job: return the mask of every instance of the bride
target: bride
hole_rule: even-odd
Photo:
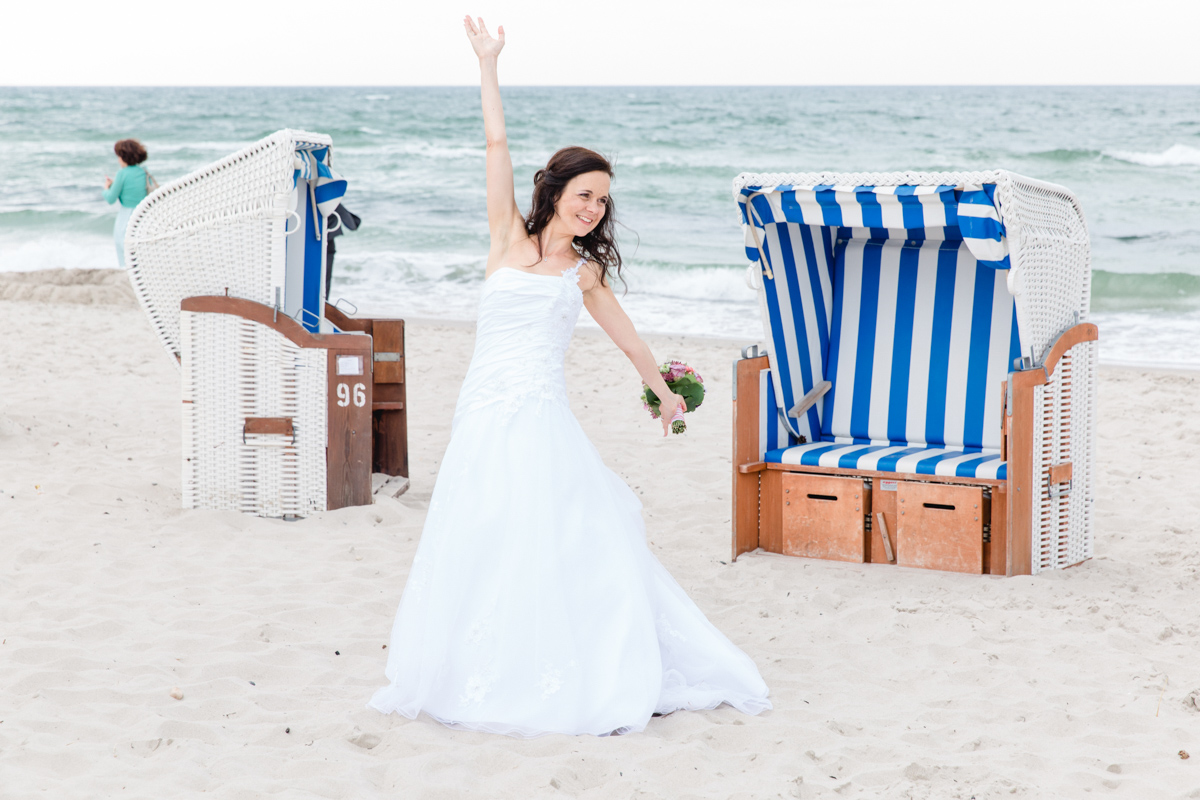
[[[456,406],[451,436],[392,633],[386,672],[390,684],[375,692],[369,707],[414,718],[422,711],[448,726],[520,736],[554,733],[603,735],[643,730],[652,715],[728,704],[751,715],[770,708],[768,690],[752,661],[711,624],[646,547],[640,502],[620,478],[606,467],[567,406],[563,360],[582,304],[662,400],[663,435],[681,398],[667,390],[648,346],[641,340],[611,290],[622,264],[614,238],[609,162],[581,146],[561,149],[536,176],[531,211],[524,219],[517,208],[497,74],[497,59],[505,40],[466,17],[465,28],[480,63],[486,141],[487,205],[491,242],[478,314],[475,351]]]

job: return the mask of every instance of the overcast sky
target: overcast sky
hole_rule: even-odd
[[[5,41],[0,51],[0,85],[465,85],[477,82],[477,70],[459,20],[466,11],[483,16],[491,28],[504,23],[508,39],[501,63],[501,82],[511,85],[1150,84],[1200,84],[1200,0],[791,0],[590,0],[473,0],[459,2],[399,0],[206,0],[202,3],[129,0],[114,3],[41,1],[7,3],[4,14]]]

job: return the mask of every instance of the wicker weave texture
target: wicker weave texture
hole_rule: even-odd
[[[265,516],[305,515],[326,509],[325,453],[327,425],[327,350],[299,347],[270,327],[233,315],[183,312],[181,318],[183,413],[183,507],[191,508],[226,509]],[[244,434],[244,423],[248,417],[286,417],[292,420],[296,436]]]
[[[133,288],[161,343],[172,356],[180,356],[179,303],[190,296],[225,294],[274,306],[276,288],[283,288],[287,231],[297,226],[290,210],[296,146],[303,144],[331,145],[329,136],[285,129],[221,160],[161,187],[140,203],[130,219],[125,242],[127,263]]]
[[[1009,279],[1010,290],[1015,296],[1024,353],[1040,362],[1061,333],[1078,322],[1087,321],[1090,305],[1090,246],[1087,228],[1079,205],[1068,190],[1006,172],[1006,180],[997,185],[997,196],[1009,243],[1012,262]]]
[[[1093,553],[1093,537],[1095,408],[1093,387],[1095,382],[1095,342],[1086,342],[1075,346],[1060,360],[1050,382],[1035,390],[1035,419],[1040,429],[1035,437],[1034,460],[1035,490],[1039,499],[1034,507],[1032,572],[1070,566],[1091,557]],[[1052,496],[1047,480],[1050,467],[1070,462],[1074,473],[1067,492]]]

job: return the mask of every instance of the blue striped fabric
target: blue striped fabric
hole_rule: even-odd
[[[1009,263],[1005,230],[994,200],[994,186],[785,186],[742,189],[739,204],[746,230],[746,256],[763,274],[759,297],[771,369],[760,376],[760,451],[766,461],[963,477],[1004,478],[1005,468],[1000,459],[1000,386],[1019,351],[1014,302],[1005,285]],[[834,388],[798,419],[779,421],[778,408],[789,409],[821,380],[830,380]]]
[[[949,477],[1007,480],[1006,463],[1002,461],[998,453],[971,452],[958,449],[899,445],[874,445],[816,442],[768,451],[764,454],[764,461],[798,466],[823,467]]]
[[[1000,387],[1019,351],[1013,298],[1007,291],[1006,272],[982,268],[961,241],[851,240],[839,250],[835,264],[833,321],[827,373],[834,386],[826,397],[821,440],[848,443],[963,448],[998,452],[1001,444]]]
[[[958,217],[961,234],[969,249],[983,267],[1006,270],[1011,267],[1005,229],[994,200],[995,184],[969,186],[959,193],[959,206]]]
[[[329,166],[330,150],[328,146],[309,143],[297,143],[295,149],[293,180],[294,187],[305,180],[304,197],[301,201],[303,212],[298,206],[297,213],[304,215],[303,268],[300,321],[308,331],[317,332],[324,317],[324,296],[322,290],[324,272],[326,220],[333,214],[347,191],[347,182]]]
[[[771,369],[762,369],[759,375],[759,449],[760,459],[765,460],[765,453],[794,445],[797,441],[784,425],[778,413],[779,406],[777,402]]]
[[[764,279],[759,297],[766,338],[770,343],[768,350],[769,363],[780,380],[772,382],[776,405],[788,411],[824,377],[826,356],[829,344],[829,312],[833,298],[832,273],[834,238],[828,227],[782,225],[768,225],[763,237],[763,247],[768,259],[779,262],[772,280]],[[801,419],[788,418],[794,437],[804,436],[807,441],[815,441],[821,432],[820,404],[816,404]]]
[[[759,226],[785,222],[797,225],[907,231],[907,238],[961,238],[984,267],[1007,270],[1010,266],[1005,227],[994,197],[995,184],[973,185],[958,186],[808,186],[744,187],[739,198],[744,223],[749,224],[745,203],[752,202]],[[747,240],[747,256],[752,262],[760,260],[756,250]],[[951,228],[943,234],[933,230]]]
[[[323,145],[302,144],[297,144],[293,179],[294,185],[300,180],[313,181],[315,176],[314,196],[318,211],[326,218],[334,212],[347,191],[347,182],[329,166],[329,148]]]
[[[767,193],[758,195],[779,210],[770,216],[769,221],[832,227],[910,229],[920,229],[957,225],[957,194],[954,186],[891,186],[887,187],[818,185],[813,187],[783,186],[758,189],[751,187],[741,190],[746,197],[761,191]],[[756,212],[760,208],[756,198]],[[772,200],[778,196],[777,206]],[[759,219],[769,219],[760,214]]]

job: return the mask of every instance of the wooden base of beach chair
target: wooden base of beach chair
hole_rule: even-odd
[[[373,432],[373,472],[391,476],[409,477],[407,436],[406,373],[404,320],[395,319],[351,318],[331,304],[325,304],[325,317],[340,330],[362,332],[373,336],[373,393],[372,410]]]
[[[1007,507],[1001,484],[961,484],[925,481],[914,475],[911,480],[832,474],[821,468],[788,468],[773,464],[741,476],[743,482],[757,482],[757,548],[785,555],[860,563],[864,562],[979,574],[1007,574],[1006,529]],[[993,505],[993,494],[1001,499]]]

